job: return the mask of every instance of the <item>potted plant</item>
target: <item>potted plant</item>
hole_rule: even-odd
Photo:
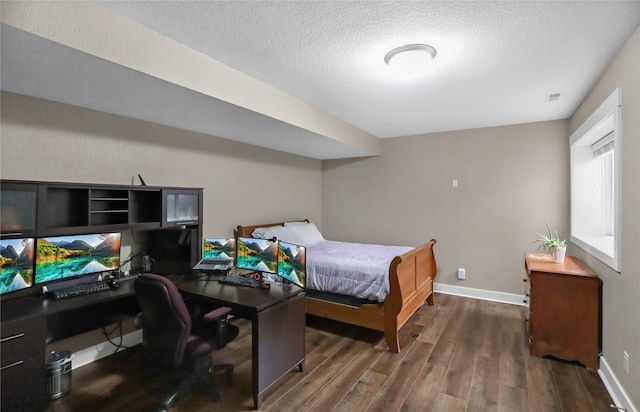
[[[560,240],[556,230],[552,231],[547,225],[547,230],[546,234],[535,232],[539,237],[535,242],[540,244],[539,248],[543,248],[553,255],[553,263],[563,263],[566,251],[566,239]]]

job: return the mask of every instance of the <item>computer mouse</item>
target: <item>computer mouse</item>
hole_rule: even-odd
[[[112,289],[116,289],[120,287],[120,283],[115,279],[114,278],[110,278],[107,282],[108,286]]]

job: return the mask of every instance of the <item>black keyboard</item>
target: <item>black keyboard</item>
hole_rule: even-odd
[[[248,278],[239,276],[230,276],[219,279],[219,283],[238,286],[242,286],[255,288],[260,286],[260,282],[252,278]]]
[[[63,299],[68,298],[100,292],[111,290],[109,286],[106,282],[102,281],[97,281],[99,282],[85,283],[71,286],[47,292],[48,295],[54,299]]]

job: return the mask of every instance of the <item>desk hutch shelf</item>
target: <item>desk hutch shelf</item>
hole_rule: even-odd
[[[124,231],[143,231],[148,235],[139,237],[147,241],[141,248],[148,248],[148,243],[161,244],[189,234],[189,248],[180,248],[192,262],[180,263],[190,268],[201,253],[202,219],[203,190],[199,188],[186,188],[93,184],[33,181],[2,180],[0,184],[0,239],[38,238],[42,237]],[[46,302],[36,286],[1,296],[0,378],[2,382],[1,410],[38,410],[45,402],[45,339],[52,326],[54,317],[69,319],[68,324],[99,328],[99,323],[80,322],[88,316],[84,306],[95,307],[95,297],[78,298],[70,302]],[[119,299],[131,300],[133,296],[132,286],[124,286],[116,292],[112,291],[105,294],[104,300]]]
[[[111,185],[3,180],[0,185],[2,193],[2,209],[1,230],[3,237],[16,236],[51,236],[88,233],[99,231],[126,230],[147,230],[164,228],[179,225],[201,225],[202,201],[202,189],[192,188]]]

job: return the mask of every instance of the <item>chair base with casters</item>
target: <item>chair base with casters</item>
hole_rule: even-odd
[[[230,364],[214,364],[209,354],[215,350],[222,348],[238,335],[238,328],[225,320],[231,308],[221,307],[202,315],[197,307],[190,311],[173,282],[162,276],[151,274],[144,274],[136,279],[136,296],[142,312],[137,316],[135,326],[143,329],[143,345],[144,357],[152,361],[154,366],[176,372],[188,373],[182,379],[175,390],[163,400],[159,410],[167,411],[174,402],[188,392],[197,384],[202,384],[212,395],[216,402],[223,402],[222,392],[215,386],[211,373],[224,370],[227,382],[231,381],[234,366]]]
[[[207,356],[199,358],[195,361],[192,370],[179,384],[176,390],[162,401],[159,411],[163,412],[168,411],[173,403],[178,399],[182,397],[192,389],[195,385],[200,384],[211,394],[217,403],[221,403],[225,400],[223,394],[211,379],[210,374],[224,370],[226,382],[231,383],[234,366],[230,364],[217,364],[213,365],[211,358]]]

